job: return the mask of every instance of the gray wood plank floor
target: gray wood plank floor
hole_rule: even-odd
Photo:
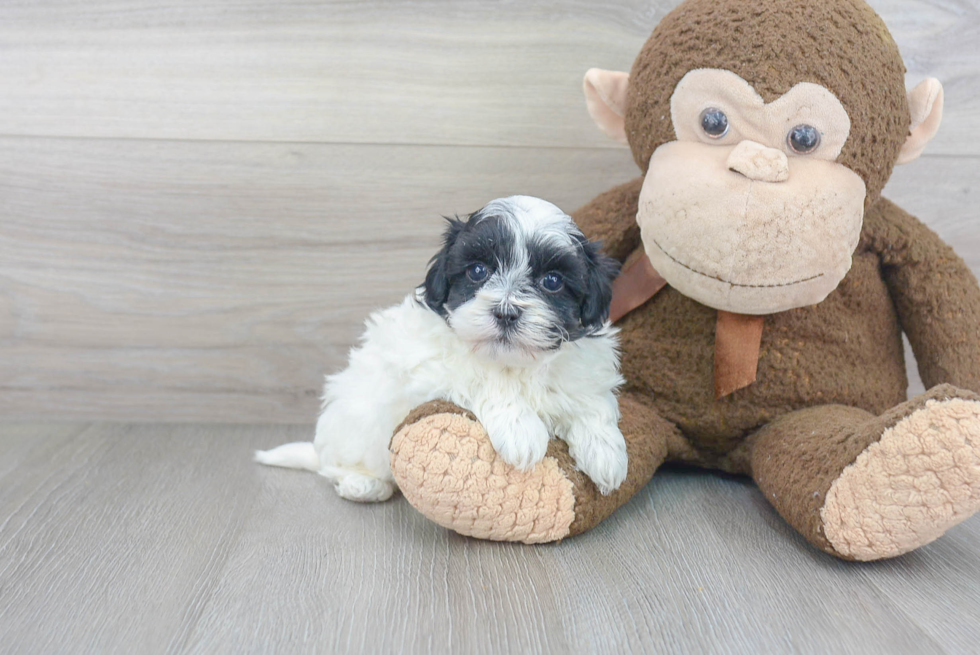
[[[873,564],[846,564],[815,551],[785,525],[748,481],[683,470],[662,471],[637,498],[592,532],[556,545],[526,546],[475,541],[452,534],[423,519],[399,496],[381,505],[357,505],[339,499],[322,479],[312,474],[259,467],[249,460],[252,449],[309,437],[309,426],[54,424],[0,424],[0,653],[446,652],[899,653],[970,653],[980,644],[980,516],[960,525],[934,544],[895,560]]]

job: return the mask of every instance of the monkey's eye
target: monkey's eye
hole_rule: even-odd
[[[545,275],[541,280],[541,286],[547,291],[554,293],[558,292],[563,288],[564,284],[563,278],[559,273],[552,272]]]
[[[795,127],[788,134],[787,141],[792,151],[798,154],[808,154],[814,151],[820,145],[820,133],[816,128],[810,125],[803,124]]]
[[[729,129],[729,123],[726,114],[717,108],[707,108],[700,114],[700,124],[705,133],[712,139],[718,139],[726,135]]]
[[[478,262],[470,265],[466,270],[466,275],[470,281],[477,283],[484,281],[488,276],[489,272],[486,266],[482,262]]]

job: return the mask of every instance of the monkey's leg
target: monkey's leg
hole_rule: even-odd
[[[758,431],[750,440],[752,475],[767,499],[787,521],[814,545],[842,559],[869,561],[897,556],[929,543],[980,509],[980,396],[944,384],[877,417],[859,409],[833,405],[809,408],[783,415]]]
[[[484,539],[536,543],[556,541],[586,531],[611,514],[643,487],[666,457],[668,439],[680,437],[676,428],[639,401],[624,394],[620,399],[620,427],[626,439],[629,461],[627,478],[618,490],[604,497],[590,480],[576,468],[564,441],[552,439],[545,459],[529,471],[520,471],[498,459],[485,430],[472,413],[445,401],[435,401],[418,407],[396,430],[391,445],[392,472],[403,494],[414,507],[431,520],[461,534]]]

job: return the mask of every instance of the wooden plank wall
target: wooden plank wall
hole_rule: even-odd
[[[581,74],[590,66],[627,70],[644,39],[677,0],[361,1],[174,0],[161,5],[119,0],[6,0],[0,4],[0,418],[266,422],[312,422],[323,373],[340,366],[370,309],[395,301],[420,281],[440,231],[440,214],[472,212],[490,198],[517,192],[543,196],[570,210],[637,171],[627,151],[606,140],[590,123],[580,93]],[[946,84],[947,122],[924,158],[896,172],[886,194],[934,226],[980,272],[980,237],[974,221],[980,193],[980,15],[976,0],[873,0],[903,49],[911,84],[931,75]]]

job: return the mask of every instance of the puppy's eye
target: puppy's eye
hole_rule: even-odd
[[[545,290],[554,293],[560,291],[564,285],[564,280],[560,274],[552,272],[545,275],[541,280],[540,284]]]
[[[469,279],[474,282],[483,282],[488,276],[489,272],[487,268],[483,263],[478,262],[470,265],[466,270],[466,274]]]

